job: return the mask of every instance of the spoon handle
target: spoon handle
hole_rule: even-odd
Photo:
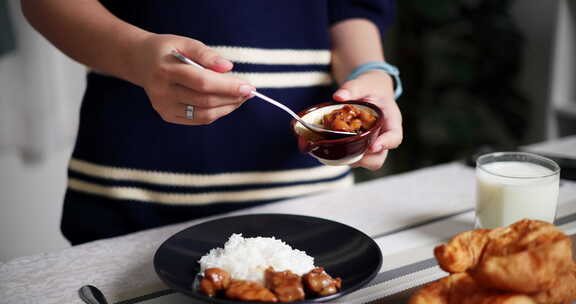
[[[172,50],[171,54],[175,57],[179,59],[181,61],[187,64],[192,65],[203,70],[207,69],[206,68],[195,62],[191,60],[185,56],[181,54],[177,51],[176,50]]]
[[[267,96],[256,91],[252,91],[251,93],[256,96],[280,108],[289,113],[293,118],[302,123],[303,122],[299,116],[289,108],[283,104]]]
[[[301,122],[302,124],[301,118],[294,112],[283,104],[265,95],[254,90],[250,93],[284,110],[290,114],[293,118]],[[173,49],[172,54],[172,55],[176,57],[183,62],[201,69],[205,70],[206,68],[184,56],[178,52],[174,50]]]
[[[90,304],[108,304],[108,303],[102,292],[97,288],[95,286],[89,285],[84,285],[86,286],[82,286],[79,290],[79,295],[80,297],[85,303]]]
[[[289,108],[283,104],[255,90],[250,92],[251,94],[280,108],[285,111],[304,126],[309,129],[316,132],[323,133],[330,133],[342,135],[357,135],[352,132],[328,130],[321,126],[313,123],[306,122],[298,115]],[[172,50],[171,54],[184,63],[191,65],[203,70],[206,70],[206,68],[197,63],[176,51],[177,50]]]

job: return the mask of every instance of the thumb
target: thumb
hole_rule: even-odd
[[[339,102],[342,102],[361,99],[365,96],[360,95],[361,89],[360,91],[359,83],[356,79],[345,82],[333,95],[333,99]]]
[[[216,51],[197,40],[189,39],[182,52],[187,55],[190,59],[207,68],[216,72],[222,73],[229,72],[233,67],[233,63],[230,61],[224,58]]]

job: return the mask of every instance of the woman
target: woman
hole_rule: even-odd
[[[87,86],[81,109],[77,142],[69,166],[69,181],[64,204],[62,230],[72,245],[301,195],[350,185],[352,180],[349,168],[321,166],[315,159],[298,151],[296,142],[290,130],[290,116],[266,103],[249,97],[254,89],[281,101],[296,111],[333,98],[337,101],[364,100],[378,104],[385,113],[385,131],[371,147],[369,153],[355,165],[375,170],[383,165],[388,150],[397,147],[402,139],[401,116],[394,99],[394,82],[384,68],[368,68],[353,80],[344,81],[352,71],[369,62],[384,62],[380,36],[392,20],[393,2],[388,0],[293,0],[289,1],[245,0],[148,1],[76,0],[72,6],[67,0],[21,0],[24,14],[33,26],[64,53],[89,67]],[[180,63],[169,54],[175,49],[210,70],[203,70]],[[336,92],[332,92],[333,79],[341,86]]]

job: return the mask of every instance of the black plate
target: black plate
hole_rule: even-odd
[[[217,219],[193,226],[175,234],[161,245],[154,256],[154,267],[160,279],[172,289],[198,299],[213,303],[240,303],[240,301],[205,296],[193,287],[196,275],[200,272],[199,258],[213,248],[222,247],[233,233],[240,233],[245,237],[274,237],[282,240],[294,248],[303,250],[309,255],[315,258],[315,265],[323,267],[332,276],[342,278],[342,289],[339,293],[328,296],[308,299],[304,302],[322,302],[337,298],[358,289],[372,280],[378,272],[382,263],[382,255],[378,246],[371,238],[355,228],[336,222],[315,217],[281,214],[256,214]]]

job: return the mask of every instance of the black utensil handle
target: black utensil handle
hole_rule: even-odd
[[[108,304],[108,303],[102,292],[97,288],[95,286],[89,285],[85,285],[80,288],[79,293],[80,298],[86,303],[89,304]]]

